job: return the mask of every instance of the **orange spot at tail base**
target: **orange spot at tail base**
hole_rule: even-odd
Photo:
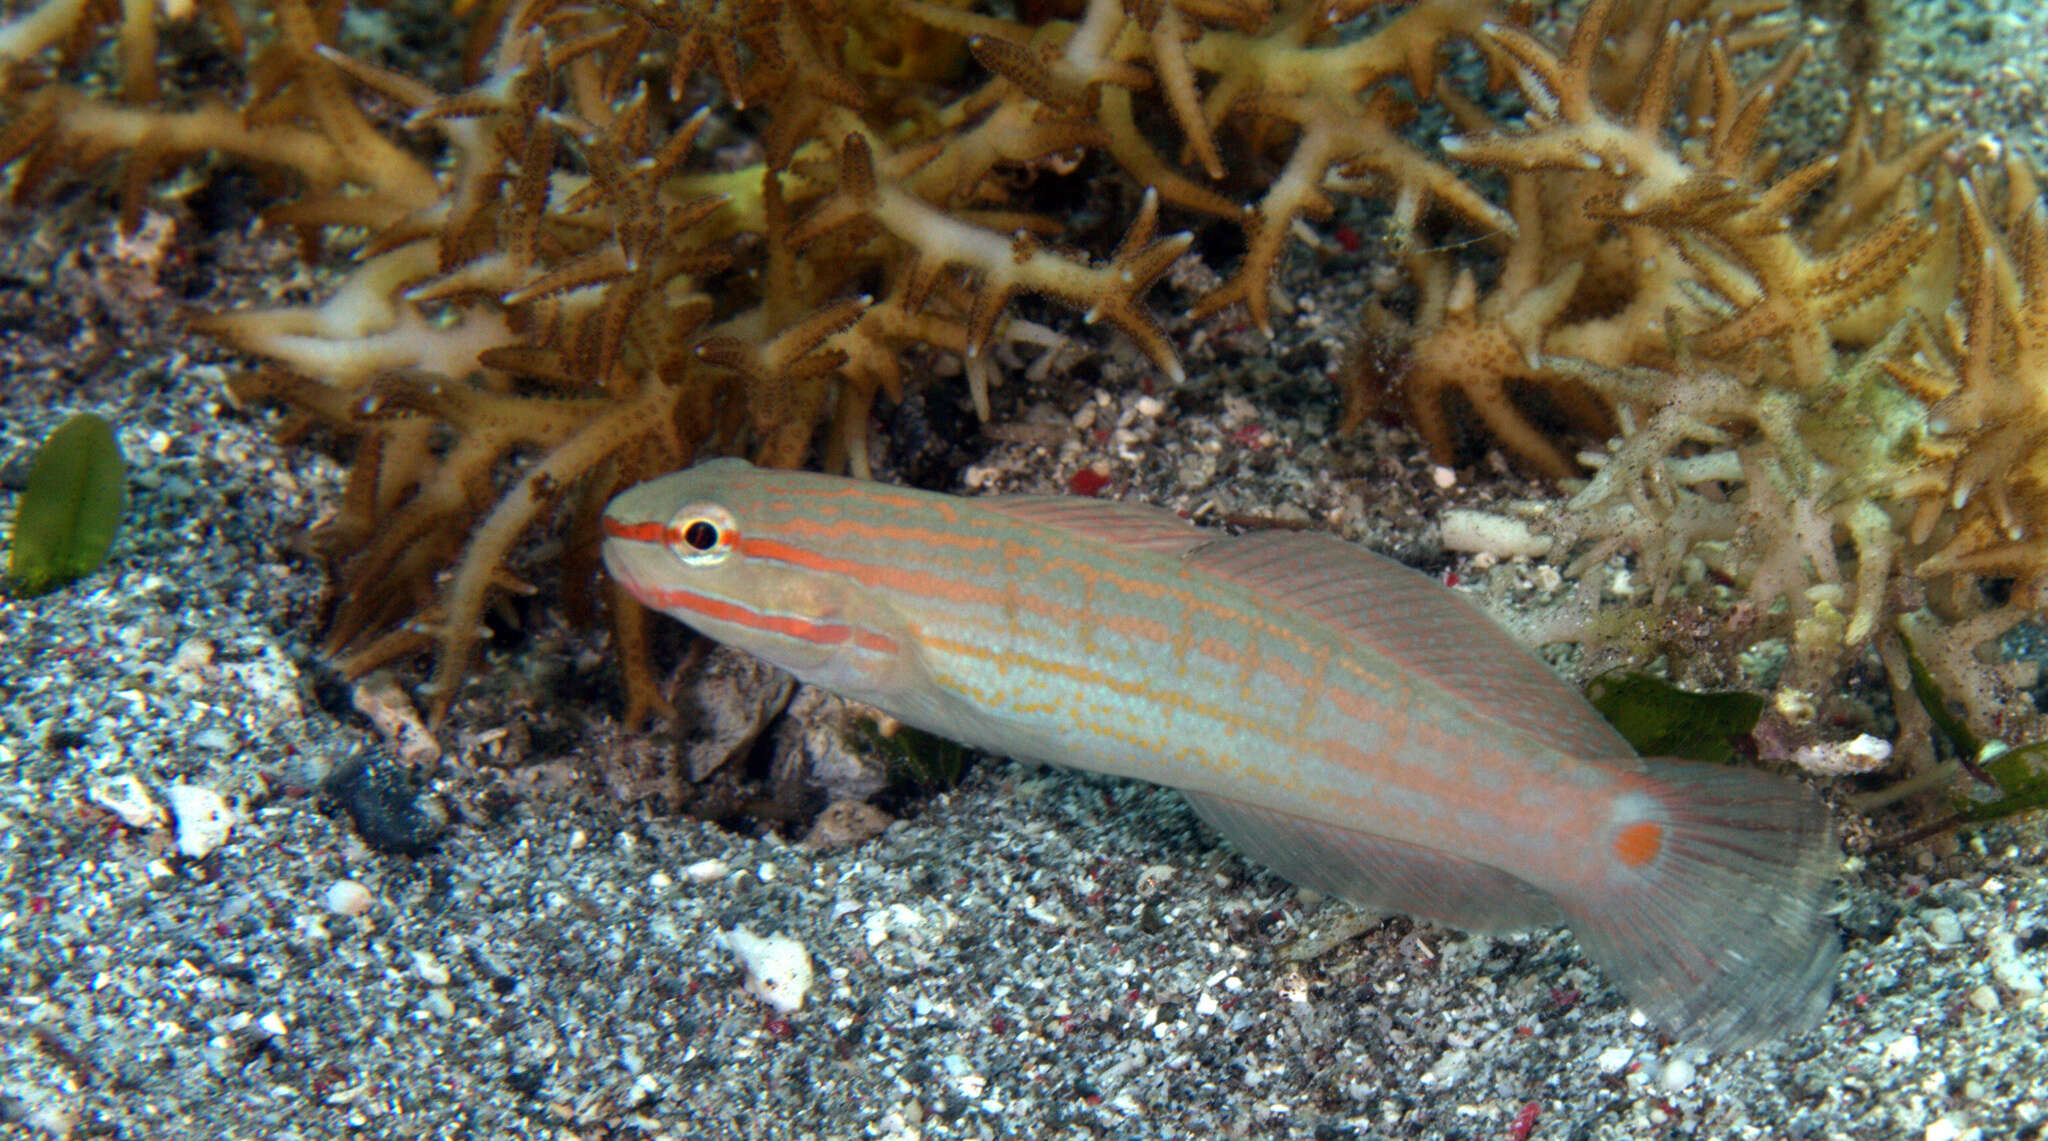
[[[1653,861],[1662,849],[1664,828],[1657,823],[1645,821],[1625,826],[1616,837],[1613,846],[1614,855],[1625,865],[1632,868],[1639,868]]]

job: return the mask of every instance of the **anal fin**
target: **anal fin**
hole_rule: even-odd
[[[1183,793],[1197,813],[1247,857],[1296,884],[1366,906],[1404,912],[1470,931],[1494,933],[1561,924],[1563,915],[1544,893],[1506,872],[1452,854],[1329,825],[1213,795]]]

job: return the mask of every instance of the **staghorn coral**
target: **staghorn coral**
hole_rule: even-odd
[[[1963,219],[1962,262],[1971,269],[1961,305],[1945,314],[1941,333],[1929,335],[1913,358],[1895,363],[1891,370],[1900,383],[1930,403],[1929,432],[1921,447],[1932,462],[1893,491],[1916,506],[1908,534],[1914,543],[1939,545],[1920,565],[1921,572],[2035,577],[2048,562],[2048,216],[2032,173],[2015,158],[2004,165],[2002,218],[1996,223],[1978,185],[1966,181],[1960,191]]]
[[[1583,571],[1632,552],[1652,608],[1671,608],[1703,566],[1742,600],[1715,642],[1731,653],[1773,637],[1791,646],[1779,707],[1811,706],[1867,648],[1904,678],[1902,629],[1987,728],[2013,692],[1981,647],[2038,605],[2042,230],[2033,182],[2018,168],[1960,181],[1945,163],[1949,134],[1906,139],[1899,116],[1854,107],[1840,148],[1790,170],[1766,141],[1779,98],[1807,57],[1780,2],[1593,0],[1556,48],[1529,28],[1530,6],[1475,0],[1270,5],[1259,0],[1085,0],[1072,19],[1006,18],[919,0],[498,1],[476,7],[463,84],[445,91],[337,50],[342,0],[288,0],[245,27],[223,3],[192,16],[248,70],[246,91],[167,92],[149,7],[48,0],[0,30],[6,120],[0,147],[19,195],[106,163],[131,224],[166,170],[219,157],[258,166],[288,186],[265,220],[297,230],[307,251],[352,242],[349,268],[321,301],[203,317],[199,326],[265,362],[233,391],[286,405],[293,434],[320,424],[355,448],[348,493],[322,531],[341,577],[331,644],[352,671],[430,650],[438,714],[473,661],[484,613],[507,594],[535,589],[528,539],[554,538],[571,596],[589,585],[592,512],[613,489],[711,449],[865,471],[870,409],[934,353],[955,356],[984,415],[999,344],[1059,337],[1009,315],[1015,296],[1036,293],[1115,329],[1171,379],[1186,322],[1271,324],[1289,240],[1355,198],[1375,204],[1412,301],[1362,313],[1366,346],[1345,393],[1347,422],[1395,403],[1440,461],[1479,432],[1554,479],[1590,478],[1543,518]],[[1245,253],[1181,318],[1155,318],[1148,292],[1191,247],[1169,220],[1241,229]],[[1034,184],[1084,178],[1127,207],[1114,249],[1032,205]],[[613,606],[634,716],[658,707],[631,606]],[[1474,50],[1520,111],[1443,61]],[[102,40],[117,48],[114,94],[91,82],[88,57]],[[1439,145],[1413,126],[1432,105],[1458,125]],[[1574,456],[1573,434],[1613,439],[1604,453]],[[1991,577],[2017,583],[1999,602],[1980,587]]]
[[[1606,103],[1609,27],[1640,26],[1640,14],[1613,0],[1595,0],[1580,17],[1563,53],[1513,29],[1488,30],[1489,43],[1510,58],[1531,111],[1516,128],[1470,133],[1445,143],[1453,155],[1509,171],[1518,218],[1586,218],[1576,241],[1555,240],[1525,220],[1490,294],[1479,298],[1467,270],[1445,292],[1440,258],[1418,265],[1424,304],[1405,351],[1414,421],[1440,454],[1449,448],[1449,427],[1428,406],[1454,390],[1481,408],[1498,439],[1553,476],[1572,472],[1554,437],[1537,429],[1507,384],[1544,385],[1553,398],[1614,415],[1621,431],[1605,452],[1584,457],[1597,469],[1544,524],[1578,554],[1567,575],[1585,574],[1617,552],[1633,552],[1654,613],[1668,613],[1696,565],[1737,589],[1734,648],[1780,639],[1790,654],[1777,678],[1775,746],[1789,752],[1849,717],[1841,675],[1869,649],[1892,674],[1907,754],[1932,748],[1905,666],[1908,636],[1945,690],[1965,696],[1973,723],[1993,735],[2037,735],[2042,727],[2023,691],[2026,671],[1995,666],[1994,643],[2041,607],[2036,450],[2039,369],[2028,326],[2038,320],[2037,188],[2021,167],[2008,163],[2002,225],[1993,225],[1976,186],[1937,164],[1952,135],[1906,141],[1894,118],[1854,113],[1841,150],[1787,171],[1761,143],[1761,125],[1805,53],[1793,50],[1756,81],[1739,82],[1724,28],[1667,24],[1642,59],[1627,104]],[[1600,265],[1605,301],[1578,305],[1573,296]],[[1695,109],[1676,114],[1678,91],[1692,91]],[[2014,579],[2008,599],[1986,586]]]
[[[1281,248],[1297,219],[1328,214],[1328,180],[1390,186],[1405,220],[1438,203],[1482,226],[1506,219],[1444,166],[1395,134],[1409,107],[1392,89],[1401,77],[1427,90],[1441,46],[1502,13],[1484,0],[1420,0],[1367,36],[1335,34],[1342,7],[1090,1],[1079,21],[1018,25],[935,4],[720,0],[692,7],[647,0],[507,0],[476,6],[466,86],[447,93],[337,50],[342,0],[284,0],[246,27],[224,3],[189,17],[247,69],[246,90],[162,94],[156,74],[160,14],[147,6],[47,0],[0,30],[6,118],[0,149],[18,195],[112,162],[124,224],[133,225],[163,172],[220,157],[258,167],[290,187],[265,220],[297,230],[309,255],[342,235],[360,235],[354,264],[324,301],[200,317],[198,327],[266,363],[231,386],[236,396],[285,404],[289,438],[317,425],[353,443],[349,489],[320,534],[341,580],[329,645],[351,674],[431,649],[435,715],[446,712],[495,600],[534,588],[517,569],[521,540],[550,531],[563,537],[563,583],[574,595],[589,581],[593,513],[612,491],[715,447],[794,466],[822,443],[822,463],[864,471],[871,401],[900,395],[906,354],[956,353],[983,409],[995,369],[987,347],[1011,336],[1010,298],[1035,292],[1122,331],[1169,377],[1181,366],[1141,297],[1190,244],[1190,235],[1155,236],[1162,205],[1225,218],[1246,228],[1251,253],[1202,313],[1242,302],[1263,325]],[[1017,185],[1098,149],[1146,188],[1119,247],[1098,260],[1059,245],[1060,221],[1010,208]],[[1141,126],[1133,95],[1163,89],[1186,146],[1208,179],[1293,136],[1288,166],[1250,208],[1180,172]],[[754,160],[721,167],[697,140],[729,122],[711,94],[760,123]],[[639,644],[637,610],[613,607],[634,717],[659,705]],[[90,81],[90,52],[104,36],[121,60],[118,98]],[[960,68],[963,42],[988,74],[965,88],[932,83]]]
[[[511,573],[514,546],[559,511],[569,537],[568,584],[590,581],[595,512],[616,489],[687,463],[698,446],[752,446],[764,462],[801,463],[818,420],[836,417],[835,447],[860,467],[868,400],[898,385],[903,348],[926,343],[972,354],[995,337],[1005,298],[1022,289],[1062,298],[1130,331],[1167,369],[1178,366],[1137,297],[1186,245],[1185,236],[1153,242],[1148,213],[1108,265],[1094,266],[925,203],[895,182],[931,156],[897,157],[855,109],[866,96],[825,60],[797,61],[828,38],[807,7],[731,4],[706,32],[666,6],[510,5],[495,13],[503,28],[469,88],[447,96],[336,52],[327,41],[342,8],[286,0],[250,53],[254,94],[239,112],[211,96],[190,112],[110,104],[75,86],[21,75],[40,50],[75,35],[92,12],[86,5],[48,4],[0,34],[0,58],[13,63],[18,94],[0,142],[0,161],[17,161],[17,194],[48,178],[58,157],[87,166],[118,154],[124,217],[137,217],[152,178],[169,164],[215,153],[289,174],[299,194],[269,214],[314,238],[339,225],[367,231],[362,259],[324,303],[201,317],[197,326],[268,363],[232,385],[239,398],[279,400],[295,411],[288,436],[316,422],[356,441],[348,495],[321,533],[343,581],[328,644],[353,674],[426,648],[436,651],[435,710],[442,713],[469,666],[491,600],[531,588]],[[725,173],[686,170],[708,109],[678,120],[670,107],[706,60],[735,97],[778,104],[779,122],[809,123],[814,138],[783,140],[778,164]],[[371,121],[357,96],[371,92],[403,109],[408,133],[435,136],[450,158],[437,170]],[[659,702],[637,651],[638,610],[614,607],[635,717]],[[668,91],[652,90],[629,66],[662,35],[672,35]],[[753,290],[730,275],[745,242],[767,251]],[[877,232],[834,244],[832,232],[855,215]],[[842,164],[812,153],[823,139],[847,154]],[[863,172],[851,182],[820,179],[834,167]]]
[[[1500,130],[1469,106],[1457,105],[1467,133],[1444,140],[1446,152],[1508,173],[1514,219],[1495,286],[1481,298],[1470,267],[1455,268],[1440,250],[1417,250],[1407,259],[1422,296],[1414,326],[1391,333],[1401,346],[1372,345],[1372,357],[1403,356],[1388,376],[1362,376],[1348,391],[1347,423],[1357,423],[1392,395],[1442,463],[1455,458],[1455,434],[1444,401],[1454,393],[1472,406],[1496,440],[1549,477],[1566,478],[1579,470],[1555,437],[1530,415],[1533,392],[1580,430],[1609,435],[1608,407],[1589,395],[1577,371],[1546,368],[1544,355],[1615,367],[1669,365],[1673,337],[1683,333],[1700,359],[1719,359],[1769,339],[1788,353],[1796,386],[1823,384],[1837,341],[1875,340],[1917,296],[1939,296],[1938,261],[1925,263],[1913,292],[1897,287],[1935,236],[1896,200],[1918,189],[1908,181],[1950,141],[1941,133],[1879,161],[1854,125],[1853,166],[1834,177],[1835,199],[1813,207],[1827,222],[1808,239],[1792,233],[1786,221],[1820,182],[1837,174],[1837,158],[1824,158],[1773,182],[1774,154],[1760,149],[1761,125],[1806,53],[1791,51],[1760,80],[1744,86],[1734,78],[1733,52],[1771,44],[1785,29],[1756,22],[1765,10],[1753,5],[1712,28],[1681,22],[1704,6],[1610,2],[1589,4],[1562,55],[1512,27],[1489,28],[1484,41],[1508,61],[1531,107],[1517,130]],[[1871,214],[1889,203],[1895,211],[1874,226]],[[1635,29],[1617,44],[1608,29]]]

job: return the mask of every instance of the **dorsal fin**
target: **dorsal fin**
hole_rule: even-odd
[[[1216,539],[1214,533],[1202,531],[1172,512],[1145,505],[1079,496],[1043,495],[1000,495],[977,498],[974,502],[1021,519],[1079,532],[1101,541],[1123,547],[1135,548],[1176,557]]]
[[[1334,625],[1516,728],[1540,738],[1568,755],[1624,765],[1634,750],[1582,697],[1468,599],[1419,572],[1370,551],[1325,535],[1305,533],[1265,533],[1211,540],[1186,554],[1189,563],[1272,597],[1277,605],[1298,607]]]

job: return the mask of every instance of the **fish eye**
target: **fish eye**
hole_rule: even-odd
[[[684,508],[674,516],[665,531],[666,544],[684,564],[695,567],[709,567],[725,561],[737,548],[739,533],[735,522],[729,512],[713,504],[698,504]]]

